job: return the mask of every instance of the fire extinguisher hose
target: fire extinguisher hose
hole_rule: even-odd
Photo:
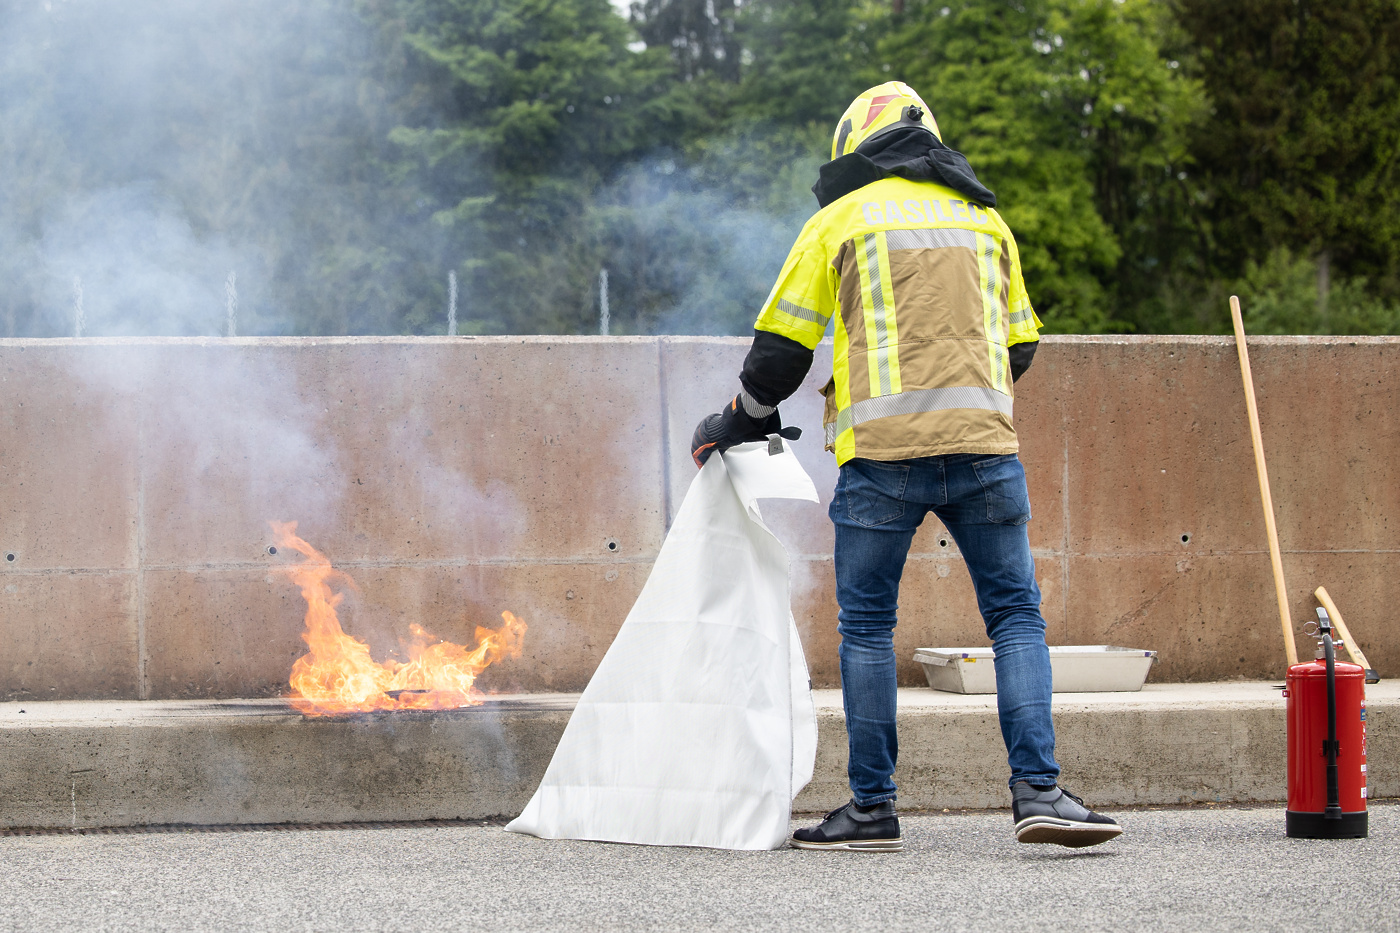
[[[1329,626],[1321,631],[1325,657],[1326,671],[1328,721],[1328,731],[1323,750],[1326,758],[1326,786],[1327,802],[1323,818],[1329,820],[1342,820],[1342,812],[1340,806],[1337,757],[1339,750],[1337,736],[1336,707],[1335,653]]]

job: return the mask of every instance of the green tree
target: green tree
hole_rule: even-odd
[[[1197,53],[1199,71],[1212,103],[1211,115],[1197,126],[1191,147],[1208,181],[1215,258],[1222,273],[1233,275],[1249,260],[1261,261],[1281,248],[1316,260],[1318,312],[1325,313],[1329,281],[1337,274],[1367,276],[1384,296],[1400,297],[1400,4],[1392,0],[1243,0],[1225,5],[1207,0],[1174,0],[1175,13]]]
[[[83,2],[0,5],[0,169],[7,181],[0,189],[0,334],[42,336],[72,334],[72,277],[82,278],[89,334],[218,334],[225,328],[225,276],[236,271],[240,333],[381,333],[409,329],[419,301],[411,285],[436,266],[431,243],[399,226],[402,192],[381,172],[393,119],[376,65],[387,51],[356,13],[339,0],[217,0],[193,5],[136,0],[119,6]]]
[[[432,223],[445,231],[464,283],[464,329],[486,332],[571,332],[585,327],[591,281],[599,267],[596,242],[590,241],[584,215],[594,192],[626,163],[678,133],[688,117],[689,98],[666,81],[671,67],[664,51],[632,52],[630,29],[605,0],[401,0],[390,7],[418,74],[410,95],[431,102],[413,123],[396,128],[390,137],[404,152],[399,176],[416,190]]]
[[[1261,261],[1247,260],[1242,276],[1230,286],[1230,291],[1240,296],[1247,331],[1254,334],[1300,334],[1375,335],[1400,333],[1400,302],[1386,300],[1377,295],[1366,278],[1359,276],[1344,278],[1333,283],[1326,307],[1319,307],[1316,289],[1318,266],[1316,259],[1295,254],[1286,247],[1278,247]]]
[[[736,0],[634,0],[631,7],[631,20],[642,40],[650,47],[668,50],[681,79],[687,81],[709,76],[730,82],[738,80],[741,63],[740,44],[735,32]]]
[[[594,216],[610,257],[626,257],[625,264],[609,263],[620,304],[631,310],[631,328],[640,331],[747,334],[794,237],[817,206],[810,189],[829,149],[832,124],[863,84],[861,60],[872,48],[864,38],[859,0],[751,0],[735,7],[695,0],[634,4],[634,18],[648,43],[671,51],[675,81],[681,83],[701,115],[678,135],[675,148],[645,160],[600,195]],[[734,44],[723,59],[738,68],[691,67],[696,41],[680,11],[694,19],[704,16]]]
[[[930,104],[949,145],[964,152],[981,177],[998,195],[999,207],[1019,240],[1030,295],[1052,332],[1134,328],[1139,323],[1120,301],[1119,278],[1139,283],[1174,254],[1181,195],[1176,187],[1185,159],[1178,126],[1196,103],[1193,89],[1159,53],[1155,37],[1162,24],[1148,0],[1029,0],[1018,5],[982,0],[915,1],[883,26],[881,71],[870,78],[898,77],[920,90]]]
[[[735,102],[733,119],[769,128],[775,134],[788,134],[816,127],[816,138],[825,138],[826,145],[818,154],[828,156],[832,127],[851,100],[866,87],[865,76],[872,70],[873,36],[867,36],[867,21],[857,0],[811,0],[799,4],[786,0],[751,0],[743,6],[737,32],[744,45],[745,66]]]

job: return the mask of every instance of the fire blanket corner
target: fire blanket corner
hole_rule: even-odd
[[[749,850],[776,849],[787,840],[792,800],[812,777],[818,733],[807,667],[791,610],[787,551],[761,520],[758,498],[818,499],[814,485],[789,448],[771,455],[767,443],[754,443],[709,458],[692,483],[642,591],[578,703],[535,795],[507,830],[541,837]]]

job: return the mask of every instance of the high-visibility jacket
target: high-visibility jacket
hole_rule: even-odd
[[[1040,323],[1027,298],[1014,237],[996,210],[973,203],[957,190],[933,182],[887,177],[858,188],[824,207],[808,221],[790,253],[754,327],[815,348],[834,317],[833,377],[824,390],[826,446],[841,464],[854,457],[889,460],[956,453],[1007,454],[1019,449],[1012,421],[1013,389],[1008,346],[1037,340]]]

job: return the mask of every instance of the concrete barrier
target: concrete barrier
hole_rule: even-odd
[[[554,694],[494,698],[484,706],[463,710],[305,719],[278,700],[0,703],[0,827],[91,827],[176,824],[231,824],[489,818],[520,813],[545,771],[577,696]],[[1285,799],[1283,699],[1270,684],[1151,685],[1139,694],[1056,694],[1055,716],[1065,783],[1097,807],[1205,802],[1265,802]],[[901,689],[899,698],[900,762],[895,776],[903,809],[1007,807],[1005,751],[998,732],[995,697],[940,694],[926,689]],[[814,779],[794,803],[799,812],[826,811],[847,801],[845,734],[839,691],[818,691],[819,747]],[[1385,683],[1368,689],[1370,790],[1373,797],[1400,795],[1400,685]]]
[[[302,534],[359,582],[343,610],[346,626],[383,656],[397,647],[411,621],[458,642],[508,608],[530,624],[524,657],[483,674],[482,686],[504,692],[577,691],[585,685],[640,588],[693,472],[686,449],[695,422],[733,393],[747,341],[722,338],[532,338],[0,339],[0,667],[0,697],[18,699],[275,697],[301,650],[302,599],[279,570],[267,520],[299,520]],[[1217,337],[1048,337],[1017,389],[1017,417],[1035,517],[1030,527],[1052,644],[1111,643],[1159,650],[1155,682],[1278,677],[1283,661],[1234,344]],[[1393,455],[1400,424],[1395,338],[1260,338],[1250,343],[1295,620],[1312,617],[1311,590],[1325,583],[1381,673],[1400,676],[1400,628],[1392,623],[1400,576],[1390,572],[1400,551],[1400,459]],[[794,556],[794,605],[817,686],[838,682],[828,505],[836,467],[820,447],[820,386],[830,371],[823,353],[783,417],[809,431],[796,448],[824,494],[822,506],[774,501],[764,513]],[[904,582],[898,642],[901,683],[921,683],[911,652],[921,646],[986,643],[958,551],[932,520],[918,534]]]

